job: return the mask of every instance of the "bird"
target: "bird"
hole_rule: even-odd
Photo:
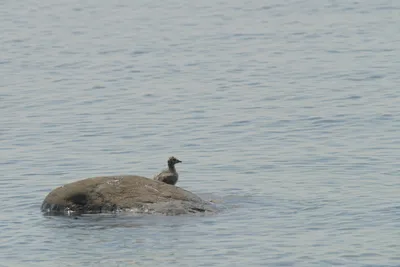
[[[175,164],[183,162],[173,156],[169,158],[167,162],[169,168],[162,171],[152,179],[163,182],[171,185],[175,185],[177,183],[179,175],[178,174],[175,168]]]

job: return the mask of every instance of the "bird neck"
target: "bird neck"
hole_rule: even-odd
[[[173,164],[168,164],[168,167],[170,171],[175,172],[176,172],[175,165]]]

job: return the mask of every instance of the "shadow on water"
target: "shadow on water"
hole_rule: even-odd
[[[71,216],[53,215],[44,215],[45,219],[45,223],[46,227],[59,229],[60,228],[66,229],[71,228],[77,228],[89,230],[101,230],[113,228],[138,228],[142,227],[144,222],[141,219],[142,216],[127,215],[117,214],[84,214],[80,215]]]
[[[100,230],[116,228],[143,228],[152,227],[175,228],[185,224],[195,224],[204,219],[210,218],[214,218],[232,211],[240,212],[241,209],[249,210],[253,207],[261,206],[265,207],[267,202],[265,198],[246,195],[236,195],[218,196],[214,194],[202,194],[201,196],[204,200],[209,201],[217,207],[218,212],[214,214],[188,215],[167,216],[160,214],[142,214],[125,212],[115,213],[87,214],[59,215],[43,213],[45,228],[66,229],[76,228],[82,230]]]
[[[102,230],[116,228],[145,228],[152,227],[175,228],[185,224],[197,223],[202,218],[213,216],[217,216],[217,214],[187,215],[170,216],[159,214],[141,214],[125,212],[121,212],[119,213],[83,214],[67,216],[65,215],[51,215],[43,214],[44,220],[44,224],[46,228],[65,229],[77,228],[83,230]]]
[[[322,199],[299,199],[295,198],[271,196],[262,194],[255,195],[243,193],[222,196],[211,193],[198,194],[203,200],[211,202],[217,208],[218,212],[193,215],[185,215],[169,216],[161,214],[144,214],[125,212],[93,214],[85,214],[65,216],[66,215],[49,215],[43,214],[44,220],[44,224],[45,228],[88,230],[101,230],[117,228],[129,228],[134,229],[153,228],[178,228],[184,225],[194,225],[206,221],[218,221],[224,218],[230,218],[240,214],[244,216],[257,217],[257,214],[266,214],[267,218],[295,217],[304,214],[313,213],[318,210],[328,208],[331,204],[330,202]]]

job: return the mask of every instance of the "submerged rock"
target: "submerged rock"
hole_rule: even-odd
[[[195,194],[175,186],[143,177],[128,175],[122,176],[110,176],[89,178],[71,183],[57,188],[50,192],[44,200],[41,207],[41,211],[51,215],[64,214],[105,213],[121,211],[128,211],[138,213],[157,213],[169,215],[192,214],[197,213],[214,212],[216,211],[212,204],[203,200]]]

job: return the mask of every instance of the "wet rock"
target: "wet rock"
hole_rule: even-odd
[[[209,202],[203,200],[194,194],[181,188],[161,182],[138,176],[125,175],[123,176],[110,176],[89,178],[71,183],[57,188],[50,192],[44,200],[41,207],[42,212],[51,215],[65,214],[63,215],[91,213],[105,213],[122,211],[126,211],[138,213],[156,213],[169,215],[192,214],[211,212],[216,212],[215,207]]]

